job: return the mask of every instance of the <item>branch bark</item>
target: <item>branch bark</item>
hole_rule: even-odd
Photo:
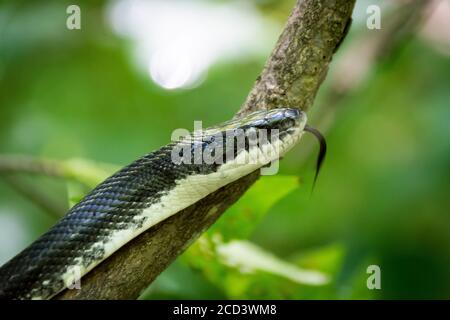
[[[330,61],[346,34],[351,22],[351,16],[355,0],[298,0],[278,41],[261,74],[258,78],[246,101],[235,116],[240,116],[256,110],[277,108],[281,106],[299,108],[306,111],[311,107],[319,87],[326,75]],[[144,289],[204,231],[216,221],[228,207],[238,200],[249,187],[258,179],[259,170],[231,184],[224,187],[145,232],[120,249],[91,272],[81,279],[81,290],[66,290],[54,298],[59,299],[136,299]]]
[[[354,36],[351,43],[347,46],[345,54],[333,66],[333,74],[328,80],[329,87],[321,99],[320,103],[316,103],[313,116],[308,118],[324,135],[333,127],[338,113],[352,95],[365,85],[375,67],[392,59],[392,55],[404,48],[417,32],[435,9],[437,2],[433,1],[413,0],[394,2],[393,7],[389,13],[383,16],[383,25],[381,30],[360,29]],[[302,151],[296,158],[297,163],[302,164],[316,145],[311,140],[303,142]]]

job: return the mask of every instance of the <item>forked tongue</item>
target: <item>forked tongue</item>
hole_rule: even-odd
[[[326,141],[324,137],[317,129],[313,128],[308,125],[305,125],[304,130],[311,133],[316,137],[318,141],[320,146],[319,153],[317,158],[315,175],[313,185],[313,190],[320,170],[324,159],[326,154],[327,148]]]

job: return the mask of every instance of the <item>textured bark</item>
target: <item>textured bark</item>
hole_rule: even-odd
[[[355,1],[318,1],[308,0],[310,1],[298,1],[273,52],[267,62],[262,74],[258,78],[245,103],[237,115],[244,114],[255,110],[270,109],[282,106],[299,108],[305,111],[312,105],[317,91],[325,77],[333,54],[338,48],[345,36],[351,23],[351,15]]]
[[[332,56],[345,36],[351,21],[354,0],[299,0],[296,5],[262,73],[258,78],[246,101],[235,116],[239,116],[255,110],[268,109],[279,107],[292,107],[307,110],[312,104],[317,91],[327,72]],[[224,187],[145,232],[122,248],[81,279],[81,290],[66,290],[57,296],[56,299],[136,299],[144,289],[204,231],[217,220],[226,209],[243,195],[246,190],[258,179],[259,170]]]

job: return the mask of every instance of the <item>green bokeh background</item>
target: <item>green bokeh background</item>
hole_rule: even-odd
[[[275,200],[270,206],[257,208],[258,219],[238,219],[246,214],[245,209],[264,201],[271,190],[262,186],[223,215],[211,234],[223,234],[224,239],[247,239],[290,264],[327,273],[331,278],[330,284],[320,286],[302,285],[278,275],[262,271],[249,273],[227,266],[201,251],[197,243],[167,269],[145,293],[142,298],[203,299],[217,298],[362,299],[450,298],[450,90],[450,60],[415,35],[373,67],[360,87],[334,106],[336,117],[326,133],[329,151],[314,193],[310,195],[315,159],[308,147],[314,140],[308,136],[282,161],[279,175],[298,176],[300,183]],[[78,158],[123,166],[141,155],[168,143],[174,128],[192,128],[194,120],[201,120],[207,126],[229,119],[240,106],[264,64],[266,51],[260,57],[213,65],[202,84],[195,88],[167,91],[157,86],[132,63],[131,42],[114,34],[103,18],[104,1],[79,1],[83,14],[83,30],[71,32],[65,28],[65,8],[71,3],[63,1],[2,1],[0,5],[0,153],[5,154],[22,154],[62,160]],[[2,236],[0,263],[6,261],[55,223],[56,219],[19,194],[0,178],[0,232]],[[23,176],[32,186],[45,191],[63,205],[68,203],[66,181],[34,176]],[[294,1],[254,1],[262,16],[283,24]],[[366,287],[367,267],[374,264],[381,267],[382,290],[370,290]],[[367,32],[364,25],[356,23],[330,68],[343,57],[358,33]],[[320,90],[317,102],[323,101],[330,87],[329,77]]]

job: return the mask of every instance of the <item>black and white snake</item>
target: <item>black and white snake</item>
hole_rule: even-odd
[[[244,117],[226,122],[198,133],[194,133],[144,156],[123,168],[100,184],[71,209],[59,222],[32,244],[0,268],[0,299],[49,299],[73,283],[79,277],[84,275],[126,243],[144,231],[222,187],[248,174],[277,160],[293,147],[305,130],[312,132],[322,141],[321,145],[325,146],[323,139],[319,133],[306,125],[306,114],[298,109],[281,108],[268,111],[258,111]],[[319,166],[325,152],[320,153],[318,164]],[[266,137],[261,140],[262,132]]]

